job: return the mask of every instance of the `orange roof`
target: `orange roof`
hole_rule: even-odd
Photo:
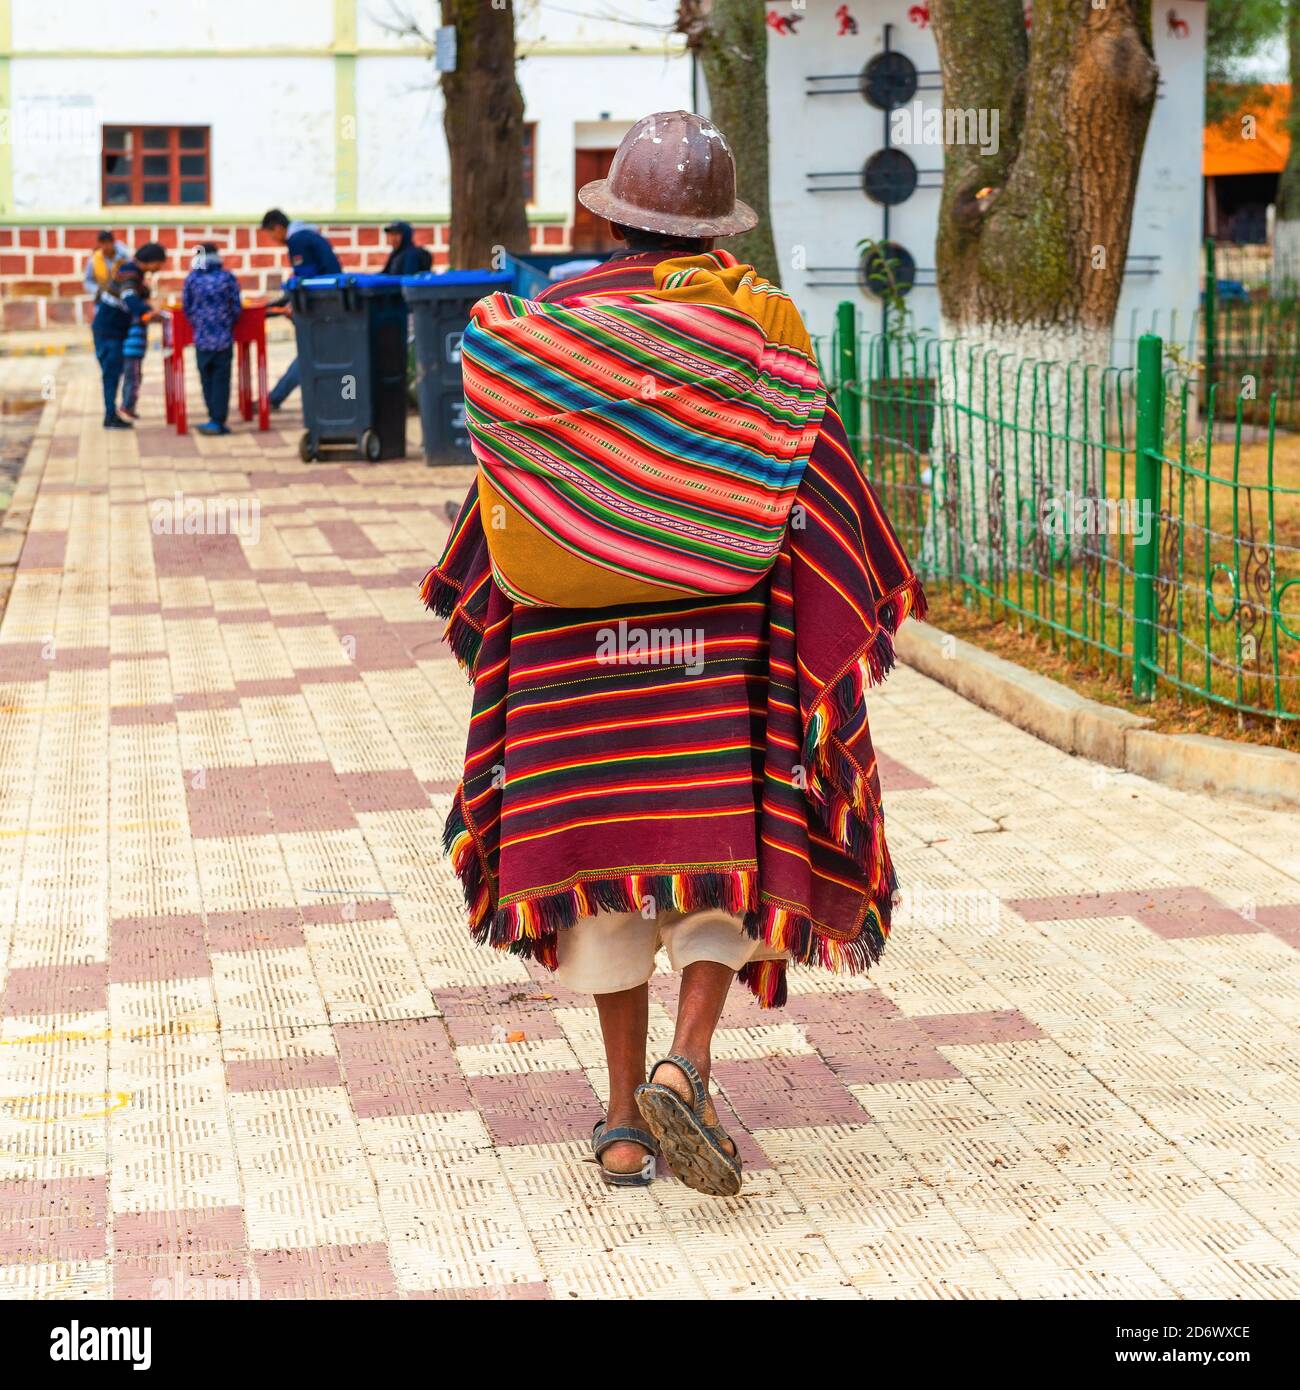
[[[1205,127],[1203,139],[1203,176],[1280,173],[1285,165],[1290,146],[1286,123],[1290,102],[1290,84],[1270,84],[1248,89],[1237,113],[1221,124]],[[1254,138],[1245,138],[1242,119],[1247,116],[1255,116]]]

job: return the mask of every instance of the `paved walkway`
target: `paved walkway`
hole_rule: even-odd
[[[472,947],[438,839],[458,766],[469,693],[413,588],[445,531],[441,507],[468,478],[409,464],[300,465],[293,418],[269,435],[177,439],[161,428],[154,359],[143,429],[106,438],[88,365],[67,359],[32,462],[45,465],[0,642],[0,1290],[5,1296],[796,1297],[1300,1296],[1300,846],[1294,820],[1116,775],[1045,746],[904,669],[873,702],[894,852],[912,896],[883,965],[869,981],[796,973],[787,1011],[763,1014],[736,991],[716,1043],[723,1116],[739,1126],[749,1173],[741,1200],[705,1200],[666,1177],[647,1192],[609,1194],[583,1155],[604,1083],[595,1011],[514,959]],[[255,536],[159,533],[149,503],[181,497],[260,503]],[[666,975],[653,988],[653,1046],[669,1039],[674,995]]]

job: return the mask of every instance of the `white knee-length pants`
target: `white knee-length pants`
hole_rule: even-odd
[[[745,934],[742,919],[717,908],[686,912],[664,911],[648,919],[637,913],[600,912],[558,932],[556,980],[568,989],[593,994],[617,993],[646,983],[654,972],[656,954],[662,946],[675,972],[696,961],[714,961],[737,971],[752,960],[789,959],[789,953],[773,949]]]

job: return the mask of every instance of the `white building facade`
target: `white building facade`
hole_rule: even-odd
[[[386,253],[380,228],[394,217],[411,221],[439,264],[445,260],[449,176],[440,93],[428,42],[402,30],[411,19],[429,36],[437,22],[437,0],[138,0],[124,9],[94,0],[0,0],[0,295],[3,327],[74,323],[86,313],[80,273],[97,229],[108,226],[131,244],[154,238],[181,251],[204,238],[219,242],[248,292],[273,291],[284,268],[282,254],[257,237],[259,217],[272,204],[323,227],[348,269],[379,269]],[[885,234],[885,209],[862,192],[861,168],[887,142],[904,151],[920,174],[914,193],[888,209],[888,237],[908,249],[919,271],[909,303],[917,326],[939,326],[933,271],[942,146],[887,137],[890,115],[863,100],[858,75],[887,46],[910,60],[920,79],[912,106],[921,112],[943,105],[927,5],[892,0],[769,0],[771,212],[784,281],[819,335],[829,332],[838,300],[856,299],[867,327],[879,322],[879,311],[857,282],[857,242]],[[676,0],[515,0],[521,85],[529,130],[530,218],[534,248],[559,251],[574,244],[576,186],[599,172],[626,129],[642,114],[694,104],[693,63],[673,29]],[[1142,164],[1120,323],[1194,309],[1197,294],[1205,6],[1200,0],[1174,0],[1157,21],[1156,50],[1162,82]]]

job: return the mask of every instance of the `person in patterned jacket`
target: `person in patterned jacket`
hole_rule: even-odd
[[[238,280],[222,264],[219,247],[208,241],[197,248],[183,289],[182,307],[192,326],[197,362],[204,399],[209,416],[208,423],[198,427],[199,434],[224,435],[230,432],[226,424],[229,406],[234,326],[242,311]]]

